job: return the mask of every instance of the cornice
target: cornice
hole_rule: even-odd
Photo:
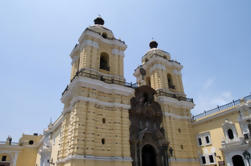
[[[198,159],[188,158],[173,158],[173,157],[167,160],[170,162],[199,162],[199,160]]]
[[[113,84],[109,84],[99,80],[93,79],[87,77],[79,76],[79,77],[73,80],[70,84],[68,89],[64,95],[62,96],[61,100],[63,103],[72,95],[72,91],[74,87],[81,87],[92,88],[102,92],[116,94],[122,95],[129,96],[134,94],[134,90],[133,88],[129,88],[121,85]]]
[[[110,157],[104,156],[100,156],[84,155],[69,155],[69,156],[63,159],[58,160],[57,163],[60,164],[58,163],[63,163],[67,162],[71,160],[77,159],[78,160],[91,160],[106,161],[117,161],[128,162],[132,162],[132,161],[131,157],[126,157],[114,156]]]
[[[72,108],[76,102],[81,101],[89,102],[99,105],[109,107],[115,107],[122,108],[127,110],[130,109],[130,105],[118,103],[112,102],[106,102],[93,98],[86,97],[80,96],[76,96],[78,97],[75,97],[71,100],[70,105],[68,108],[64,109],[63,114],[64,114],[71,111],[72,109]]]
[[[92,30],[86,29],[82,34],[80,37],[78,41],[79,41],[79,43],[83,42],[81,41],[84,40],[85,35],[88,35],[96,39],[98,39],[107,44],[119,46],[117,47],[120,47],[125,50],[127,48],[126,43],[125,45],[122,41],[115,39],[106,39],[102,37],[99,33],[91,31]]]
[[[52,124],[45,130],[44,129],[44,133],[45,135],[55,131],[61,124],[63,120],[63,114],[61,114],[56,121]]]
[[[167,112],[164,112],[165,117],[166,116],[168,116],[178,119],[186,119],[190,120],[192,118],[188,116],[183,116],[171,113]]]
[[[157,99],[158,102],[165,104],[169,104],[176,107],[181,108],[183,108],[191,110],[195,105],[194,103],[185,101],[180,101],[174,98],[169,97],[165,96],[158,96]]]
[[[196,120],[191,124],[195,124],[194,125],[200,124],[207,121],[220,117],[233,112],[237,112],[237,111],[241,110],[242,106],[243,105],[238,105],[230,109],[224,111],[224,110],[219,112],[215,112],[217,113],[212,115],[207,115],[209,116],[201,119]]]
[[[150,58],[147,62],[140,66],[143,68],[147,71],[150,71],[152,67],[158,64],[159,65],[170,67],[172,67],[177,71],[176,73],[180,71],[183,67],[183,66],[175,62],[173,62],[169,60],[165,59],[161,57],[155,56],[154,56]],[[138,77],[140,74],[139,70],[140,68],[139,66],[136,70],[135,68],[134,76]]]

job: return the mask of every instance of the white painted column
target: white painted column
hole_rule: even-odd
[[[16,166],[16,163],[18,155],[19,152],[15,152],[15,154],[13,160],[13,166]]]

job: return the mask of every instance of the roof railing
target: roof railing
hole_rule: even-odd
[[[85,71],[85,69],[81,69],[80,71],[76,72],[75,76],[71,79],[71,82],[77,78],[77,77],[82,76],[90,78],[99,80],[109,84],[116,84],[121,85],[127,87],[133,88],[137,88],[137,83],[131,83],[133,82],[129,83],[124,81],[113,79],[115,78],[105,78],[105,76],[91,73]],[[62,96],[63,96],[65,92],[69,89],[68,84],[62,94]]]
[[[4,141],[0,141],[0,145],[19,145],[19,143],[17,142],[11,142],[11,143]]]
[[[157,91],[157,96],[165,96],[177,99],[177,100],[182,101],[192,102],[193,104],[193,99],[191,98],[187,98],[183,96],[181,96],[171,93],[165,92],[162,90],[157,90],[156,93]]]
[[[219,106],[216,107],[216,108],[206,111],[205,111],[202,113],[196,115],[192,117],[192,120],[196,120],[204,117],[215,113],[218,112],[234,107],[237,105],[239,105],[241,101],[241,99],[237,99],[239,100],[233,100],[233,101],[223,105]],[[242,99],[245,101],[251,100],[251,95],[249,95],[245,97]]]

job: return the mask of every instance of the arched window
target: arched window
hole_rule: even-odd
[[[174,87],[173,82],[171,74],[167,74],[168,86],[170,89],[175,89],[175,85]]]
[[[106,53],[101,53],[100,58],[100,69],[102,69],[108,71],[110,70],[109,65],[109,55]]]
[[[29,142],[29,145],[33,145],[34,143],[33,139],[32,141],[31,139]]]
[[[231,138],[231,141],[234,137],[234,135],[232,129],[228,129],[227,133],[230,140]]]
[[[102,32],[102,37],[106,39],[107,38],[107,34],[104,32],[103,34]]]
[[[236,155],[232,157],[233,166],[245,166],[242,156],[238,155]]]

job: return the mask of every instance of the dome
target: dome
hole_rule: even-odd
[[[95,19],[94,20],[94,24],[99,25],[104,25],[104,21],[100,16]]]
[[[150,42],[149,45],[151,49],[153,48],[157,48],[158,47],[158,43],[157,42],[153,40],[153,41]]]

